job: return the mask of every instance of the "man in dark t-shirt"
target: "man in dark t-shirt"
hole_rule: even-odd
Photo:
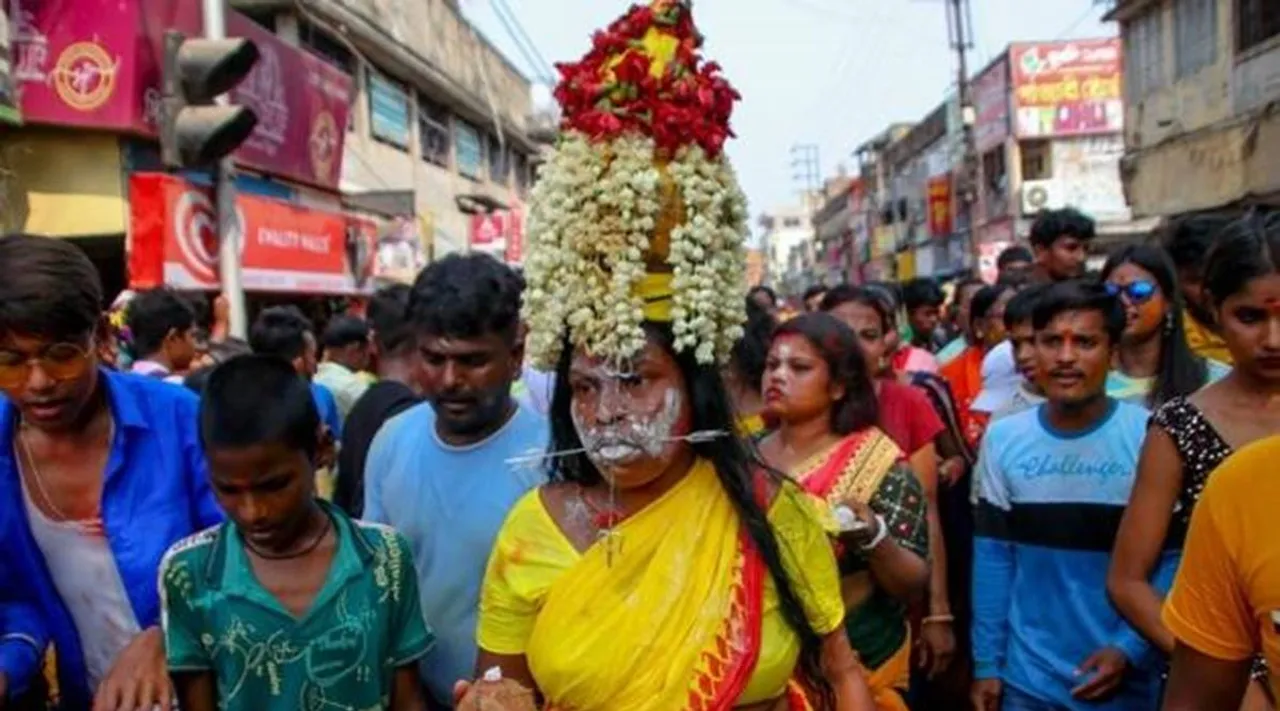
[[[410,288],[404,285],[396,285],[381,289],[371,300],[366,314],[373,333],[378,381],[366,390],[353,406],[345,422],[338,459],[338,470],[333,502],[353,517],[359,517],[363,511],[365,462],[372,443],[382,424],[421,401],[417,384],[413,377],[416,353],[411,333],[406,327],[405,316]]]

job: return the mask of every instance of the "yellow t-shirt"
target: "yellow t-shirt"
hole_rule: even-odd
[[[1275,463],[1280,460],[1280,436],[1274,436],[1245,447],[1224,461],[1213,473],[1196,506],[1178,574],[1161,616],[1178,641],[1210,657],[1231,661],[1243,661],[1261,652],[1269,662],[1271,690],[1280,695],[1280,518],[1275,515],[1280,496],[1280,482]]]
[[[525,655],[539,610],[560,575],[574,566],[581,557],[546,509],[539,490],[531,491],[516,504],[501,529],[490,559],[482,594],[477,634],[479,647],[494,654]],[[821,511],[812,499],[792,485],[785,485],[773,501],[767,516],[778,537],[784,567],[815,631],[824,636],[840,628],[845,616],[837,565]],[[763,591],[760,653],[753,673],[737,703],[757,703],[781,696],[793,676],[800,652],[799,641],[783,617],[773,580],[767,576]]]

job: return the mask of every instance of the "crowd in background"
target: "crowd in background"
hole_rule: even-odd
[[[593,502],[572,464],[546,462],[581,445],[569,403],[600,387],[569,357],[552,373],[524,362],[520,274],[484,255],[450,256],[427,267],[414,284],[378,290],[361,316],[339,314],[319,329],[295,306],[262,309],[243,342],[226,335],[225,303],[216,299],[207,325],[186,296],[165,288],[128,295],[104,316],[94,267],[67,242],[16,236],[0,240],[0,550],[0,700],[0,708],[41,708],[52,697],[68,708],[123,709],[169,707],[170,678],[184,709],[273,708],[279,698],[301,698],[309,708],[449,708],[458,682],[554,643],[534,625],[558,574],[575,560],[573,519],[591,520],[607,545],[614,502]],[[839,589],[776,590],[775,608],[788,626],[847,639],[862,674],[835,690],[842,701],[865,692],[877,709],[1157,709],[1274,709],[1275,679],[1265,661],[1280,656],[1280,543],[1270,513],[1280,493],[1272,471],[1280,442],[1280,217],[1194,217],[1171,224],[1162,243],[1120,247],[1097,274],[1084,274],[1094,223],[1074,209],[1043,213],[1024,246],[1000,254],[996,284],[965,278],[947,295],[933,280],[813,288],[791,314],[766,287],[750,292],[745,334],[712,386],[695,366],[672,358],[664,377],[689,379],[697,419],[726,422],[734,437],[690,445],[704,457],[767,467],[854,517],[837,544]],[[817,576],[784,549],[769,565]],[[529,682],[568,673],[521,663]],[[763,515],[742,491],[741,516]],[[638,380],[627,397],[649,397]]]

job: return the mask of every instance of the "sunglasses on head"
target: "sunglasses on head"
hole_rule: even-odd
[[[1106,291],[1113,296],[1122,296],[1128,299],[1132,304],[1141,304],[1150,300],[1158,292],[1158,287],[1154,282],[1145,280],[1138,280],[1125,285],[1106,283]]]

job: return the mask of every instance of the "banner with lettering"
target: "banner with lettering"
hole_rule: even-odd
[[[1124,109],[1122,95],[1122,46],[1119,37],[1029,44],[1013,44],[1011,48],[1015,132],[1021,138],[1040,138],[1115,133],[1123,130]]]
[[[246,291],[347,295],[372,293],[378,229],[374,222],[365,218],[317,210],[278,200],[238,193],[235,202],[241,240],[242,280]],[[209,191],[170,174],[138,173],[130,177],[130,213],[129,277],[132,288],[147,288],[162,285],[183,289],[213,290],[219,288],[217,224]]]
[[[928,225],[930,236],[934,238],[944,238],[950,235],[954,230],[954,221],[952,207],[952,182],[949,173],[928,178],[927,186]]]

